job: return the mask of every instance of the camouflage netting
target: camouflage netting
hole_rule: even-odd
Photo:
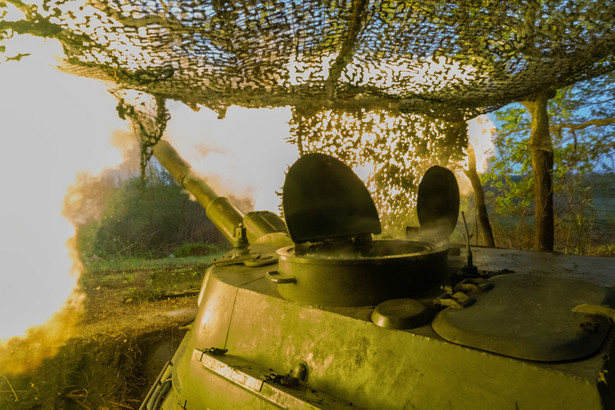
[[[163,132],[168,117],[163,105],[166,98],[181,101],[192,107],[206,106],[224,116],[227,106],[236,105],[250,108],[292,106],[291,138],[301,150],[329,152],[352,164],[376,164],[367,184],[389,202],[381,204],[385,214],[404,215],[408,202],[404,202],[426,164],[445,165],[457,160],[467,143],[464,121],[516,101],[522,100],[615,70],[615,2],[611,0],[459,0],[413,0],[409,1],[327,0],[40,0],[39,7],[27,5],[20,0],[0,0],[0,19],[9,8],[21,10],[22,18],[0,20],[0,42],[14,33],[28,33],[61,40],[67,57],[64,69],[75,74],[113,81],[119,90],[134,90],[151,95],[155,103],[146,119],[122,99],[118,109],[121,115],[131,118],[142,141],[143,159]]]
[[[77,74],[109,79],[122,86],[181,101],[191,105],[202,104],[223,113],[226,107],[234,104],[247,107],[295,106],[323,108],[378,109],[422,113],[441,118],[467,119],[520,99],[539,90],[559,88],[613,69],[615,4],[612,0],[584,0],[566,1],[544,0],[482,0],[460,1],[425,0],[405,1],[246,0],[230,1],[190,0],[42,0],[41,7],[27,6],[19,0],[3,0],[19,8],[25,15],[22,21],[0,21],[0,33],[27,32],[56,38],[63,42],[68,60],[67,69]]]
[[[321,110],[316,113],[306,112],[294,109],[291,124],[291,134],[290,141],[298,146],[300,153],[319,152],[335,156],[354,169],[363,177],[379,211],[383,228],[386,233],[392,233],[409,223],[408,216],[412,214],[417,195],[416,188],[423,174],[433,165],[444,165],[454,169],[461,165],[463,148],[467,147],[467,129],[465,121],[453,122],[435,119],[430,119],[423,115],[409,114],[397,114],[383,110],[350,112],[338,110]]]

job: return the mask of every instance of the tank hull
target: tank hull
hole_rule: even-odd
[[[612,355],[614,344],[612,331],[598,352],[581,360],[551,363],[520,360],[451,343],[439,337],[429,325],[410,330],[394,330],[376,326],[370,319],[373,307],[349,308],[335,307],[321,308],[287,300],[280,296],[275,285],[266,278],[266,273],[277,266],[252,267],[238,265],[210,267],[203,284],[203,292],[197,318],[172,361],[172,383],[162,408],[349,408],[382,409],[417,408],[422,409],[531,408],[552,409],[571,408],[600,409],[614,407]],[[474,253],[477,264],[494,270],[515,269],[517,273],[561,275],[580,277],[608,286],[614,285],[613,258],[578,258],[493,249],[479,249]],[[293,387],[284,386],[271,374],[286,375],[299,363],[304,363],[308,368],[307,378]],[[449,261],[452,268],[463,263],[461,259]]]

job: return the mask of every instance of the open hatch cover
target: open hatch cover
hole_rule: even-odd
[[[293,164],[287,173],[283,189],[283,210],[289,233],[294,243],[349,237],[368,234],[380,234],[381,227],[377,211],[372,198],[363,183],[351,169],[339,160],[327,155],[316,153],[311,153],[303,156]]]
[[[453,172],[445,168],[438,166],[433,166],[427,170],[420,182],[418,190],[417,207],[417,214],[422,232],[432,237],[441,239],[448,238],[457,225],[460,202],[458,184]]]

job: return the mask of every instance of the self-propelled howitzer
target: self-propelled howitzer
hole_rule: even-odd
[[[572,408],[595,409],[615,407],[612,354],[615,348],[610,322],[601,315],[613,305],[614,261],[610,258],[577,257],[499,249],[473,248],[475,266],[468,265],[469,257],[446,240],[456,225],[459,201],[455,177],[440,166],[430,169],[421,180],[417,210],[421,226],[410,239],[373,239],[380,231],[379,217],[368,192],[351,170],[336,159],[320,154],[303,155],[288,171],[283,191],[284,221],[270,213],[241,214],[225,199],[221,199],[195,175],[168,144],[160,143],[153,153],[175,178],[206,207],[208,215],[235,247],[207,270],[199,297],[197,317],[171,361],[166,365],[144,402],[142,408],[225,409],[281,408],[454,409],[551,409]]]

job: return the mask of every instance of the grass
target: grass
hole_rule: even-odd
[[[144,289],[135,289],[134,297],[140,300],[156,300],[170,297],[176,294],[189,293],[198,293],[205,273],[205,269],[201,267],[193,265],[184,265],[186,266],[177,267],[170,269],[156,270],[151,272]]]
[[[186,313],[176,317],[157,314],[177,309],[191,311],[196,308],[196,298],[206,270],[214,257],[223,253],[201,257],[146,259],[100,260],[87,266],[79,279],[85,296],[83,313],[76,316],[72,310],[65,314],[71,325],[64,327],[55,324],[49,328],[32,329],[28,339],[18,339],[4,351],[0,349],[0,409],[51,408],[137,408],[147,388],[152,385],[157,374],[146,375],[146,366],[154,366],[145,359],[159,360],[155,354],[160,346],[174,352],[185,331],[179,328],[185,323]],[[142,314],[148,318],[144,328]],[[20,368],[27,369],[21,374],[17,374]]]
[[[85,290],[97,291],[102,288],[111,290],[123,300],[130,303],[141,303],[180,296],[198,294],[206,269],[214,259],[223,256],[223,251],[211,255],[196,257],[153,259],[141,259],[137,258],[110,260],[101,260],[88,264],[79,281]]]
[[[121,273],[116,273],[104,275],[99,276],[99,284],[102,286],[118,283],[126,285],[134,283],[137,277],[137,273],[133,273],[119,272]]]
[[[178,258],[145,259],[143,258],[129,258],[106,260],[100,260],[91,262],[86,265],[86,271],[91,272],[118,271],[153,269],[182,267],[180,266],[210,264],[213,259],[221,257],[226,251],[221,251],[210,255],[202,256],[194,256]]]
[[[595,210],[595,214],[590,213],[588,208],[580,223],[571,215],[559,215],[555,220],[555,251],[568,254],[603,256],[615,256],[615,198],[599,198],[594,200],[592,209]],[[503,216],[489,210],[490,223],[498,247],[513,249],[530,250],[534,249],[534,215],[519,216],[514,214]],[[472,245],[477,244],[476,225],[474,209],[466,210],[466,217],[469,227]],[[465,243],[465,234],[463,224],[459,222],[455,231],[449,239],[455,243]],[[484,244],[479,232],[480,244]]]
[[[615,255],[615,244],[608,244],[604,245],[601,245],[595,248],[592,254],[592,255],[599,256],[605,256],[614,257]]]

